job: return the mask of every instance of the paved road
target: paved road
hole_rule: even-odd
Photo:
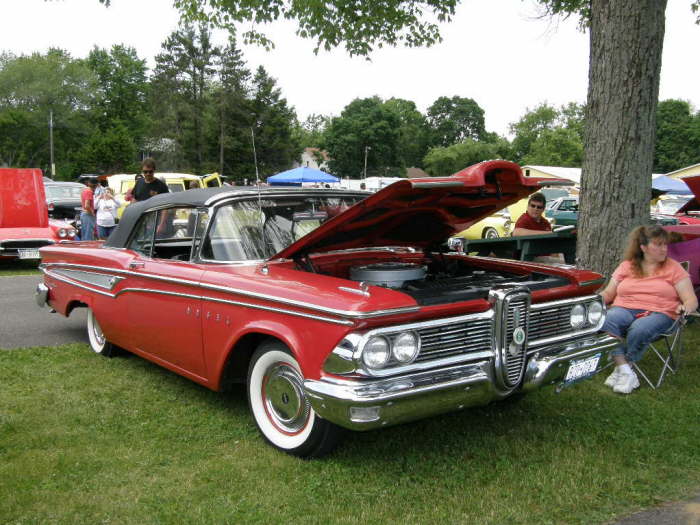
[[[23,276],[0,277],[0,349],[9,349],[33,346],[52,346],[75,342],[87,342],[86,323],[86,312],[84,308],[76,309],[68,318],[56,313],[49,313],[48,307],[38,308],[34,298],[34,291],[37,283],[41,281],[41,275]]]

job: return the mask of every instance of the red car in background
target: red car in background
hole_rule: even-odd
[[[49,219],[42,173],[39,169],[0,168],[0,259],[40,259],[39,248],[75,238],[76,230],[67,222]]]
[[[700,224],[700,175],[691,176],[682,178],[683,181],[693,193],[693,197],[674,212],[674,217],[678,219],[680,225],[685,225]]]

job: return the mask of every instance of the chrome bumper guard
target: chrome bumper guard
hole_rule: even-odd
[[[49,288],[43,283],[38,283],[35,292],[35,298],[36,302],[39,307],[43,307],[48,304],[48,296]]]
[[[518,391],[531,391],[548,384],[562,384],[570,362],[602,353],[595,374],[606,364],[606,354],[619,345],[618,340],[606,334],[597,334],[537,348],[530,351],[523,379],[518,388],[504,392],[498,390],[494,377],[494,360],[490,359],[387,379],[353,380],[326,378],[304,381],[304,387],[313,408],[318,415],[340,426],[353,430],[368,430],[419,419],[446,412],[487,404],[494,400],[502,399]]]

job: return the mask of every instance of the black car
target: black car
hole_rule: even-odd
[[[44,182],[46,197],[49,213],[49,217],[56,219],[62,219],[73,220],[80,214],[81,208],[81,193],[86,188],[83,184],[71,182],[62,182],[55,181],[51,182]]]

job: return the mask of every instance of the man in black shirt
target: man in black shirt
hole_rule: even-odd
[[[155,178],[155,161],[151,158],[145,158],[142,164],[142,169],[143,177],[137,180],[132,193],[135,201],[141,201],[146,200],[155,195],[169,192],[167,185],[162,180]]]

